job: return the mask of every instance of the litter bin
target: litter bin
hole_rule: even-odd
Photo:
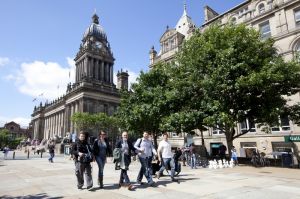
[[[283,153],[281,156],[282,160],[282,167],[293,167],[293,158],[292,154],[287,153]]]
[[[70,145],[65,145],[64,148],[64,155],[70,155]]]

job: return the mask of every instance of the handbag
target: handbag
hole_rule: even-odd
[[[89,163],[93,161],[93,156],[90,151],[87,145],[86,145],[88,153],[83,155],[82,158],[82,162],[85,163]]]

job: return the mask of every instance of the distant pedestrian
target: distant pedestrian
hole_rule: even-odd
[[[235,165],[238,165],[238,161],[237,154],[235,147],[233,146],[231,150],[231,157],[234,162]]]
[[[195,145],[193,142],[190,147],[190,165],[191,169],[196,169],[196,150]]]
[[[106,137],[106,132],[102,131],[100,131],[98,139],[95,140],[93,146],[93,151],[98,167],[98,185],[102,188],[104,187],[103,182],[103,173],[107,155],[109,155],[113,152],[111,152],[111,148],[107,138]]]
[[[92,171],[91,163],[93,160],[91,147],[89,145],[87,141],[88,133],[86,132],[80,131],[79,135],[79,139],[72,145],[72,148],[71,152],[74,158],[75,164],[75,172],[77,179],[77,188],[81,190],[84,184],[84,178],[85,176],[87,187],[88,191],[89,190],[93,187],[93,183],[91,171]]]
[[[123,186],[128,187],[128,190],[130,190],[134,189],[134,187],[130,182],[130,180],[128,176],[127,171],[131,162],[131,157],[132,151],[135,151],[135,149],[133,145],[128,139],[128,134],[125,130],[122,134],[122,138],[116,144],[116,148],[120,149],[121,151],[121,155],[120,168],[121,170],[119,182],[119,187]]]
[[[3,151],[4,155],[4,159],[7,159],[7,156],[9,152],[9,147],[7,146],[5,147],[4,147]]]
[[[53,163],[53,159],[55,155],[55,143],[52,141],[51,140],[48,146],[49,154],[50,156],[48,160],[49,162]]]

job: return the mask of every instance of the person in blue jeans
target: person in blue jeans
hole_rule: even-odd
[[[139,161],[140,159],[141,166],[137,179],[137,183],[142,185],[142,180],[144,174],[146,178],[149,186],[153,186],[156,184],[155,183],[152,178],[152,161],[153,155],[155,155],[157,154],[152,142],[149,138],[149,136],[148,132],[144,132],[143,134],[143,138],[138,139],[135,143],[134,147],[137,149],[138,153]]]
[[[192,143],[190,147],[190,165],[191,169],[196,169],[196,149],[194,143]]]
[[[174,178],[175,172],[175,164],[173,156],[174,156],[171,150],[171,145],[168,140],[168,134],[166,133],[163,134],[163,139],[159,144],[157,154],[158,154],[158,158],[161,163],[161,167],[159,171],[158,170],[157,178],[159,179],[168,165],[170,165],[171,169],[171,174],[170,174],[172,182],[176,182],[178,181]]]
[[[53,163],[53,159],[55,155],[55,145],[53,141],[51,141],[48,146],[50,156],[48,160],[49,162]]]
[[[101,189],[104,187],[103,182],[103,173],[107,155],[110,155],[112,152],[107,138],[106,137],[106,132],[100,130],[98,139],[96,139],[93,145],[93,153],[98,166],[98,184]]]

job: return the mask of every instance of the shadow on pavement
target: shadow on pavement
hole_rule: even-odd
[[[50,197],[45,193],[41,193],[39,194],[34,195],[20,196],[11,196],[3,195],[5,196],[0,196],[1,199],[47,199],[45,198],[50,199],[60,199],[64,197]]]

